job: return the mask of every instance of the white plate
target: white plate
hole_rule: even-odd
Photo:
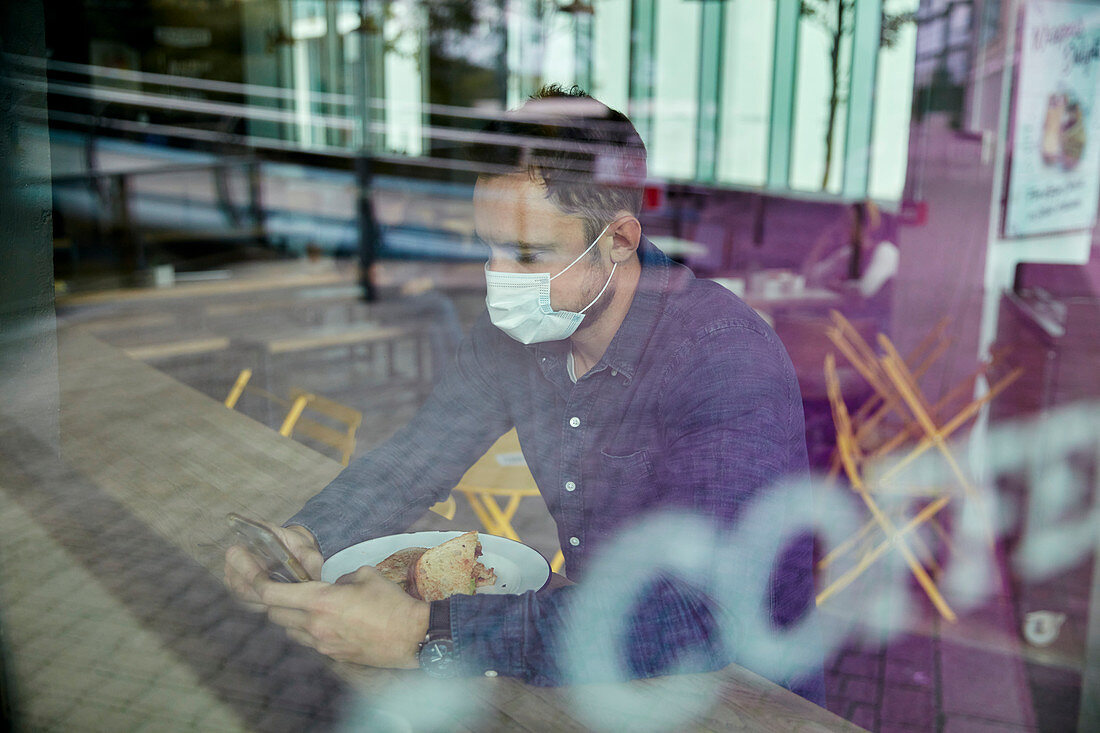
[[[541,590],[550,578],[550,568],[546,559],[536,550],[519,542],[479,532],[478,538],[482,546],[481,562],[495,571],[497,579],[496,585],[477,588],[478,594],[520,594],[530,590]],[[425,531],[386,536],[355,544],[336,553],[323,563],[321,579],[329,583],[365,565],[375,565],[396,551],[410,547],[422,547],[431,548],[465,533],[461,531]]]

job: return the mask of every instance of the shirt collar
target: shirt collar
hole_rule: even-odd
[[[671,261],[643,235],[638,249],[641,271],[637,287],[628,312],[604,354],[594,369],[609,368],[624,375],[628,381],[634,377],[642,355],[655,328],[669,289]],[[539,343],[531,346],[537,359],[548,368],[564,368],[564,361],[570,347],[569,338],[561,341]]]

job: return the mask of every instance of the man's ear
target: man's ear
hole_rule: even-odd
[[[628,260],[639,247],[641,235],[641,225],[637,218],[631,215],[625,215],[614,222],[607,232],[613,236],[611,255],[612,262],[622,263]]]

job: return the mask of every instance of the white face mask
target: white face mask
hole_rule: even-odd
[[[550,282],[568,270],[582,258],[594,247],[610,225],[609,223],[584,252],[557,274],[552,276],[548,273],[508,273],[491,271],[486,263],[485,271],[487,287],[486,303],[492,323],[514,339],[524,344],[531,344],[565,339],[573,335],[585,317],[584,313],[596,303],[606,290],[617,267],[615,262],[606,284],[594,300],[578,312],[554,311],[551,306],[550,295]]]

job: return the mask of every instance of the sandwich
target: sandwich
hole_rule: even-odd
[[[482,553],[477,531],[470,531],[433,548],[411,547],[397,551],[374,566],[386,579],[397,584],[409,594],[418,599],[427,601],[438,600],[457,594],[474,594],[478,587],[495,585],[496,581],[495,571],[476,560]],[[347,574],[335,581],[338,585],[352,582],[355,572]]]
[[[408,571],[428,549],[423,547],[410,547],[393,553],[375,567],[387,579],[399,585],[405,590]]]
[[[423,552],[407,565],[404,589],[415,598],[430,601],[443,599],[456,594],[474,594],[478,587],[495,585],[496,579],[495,572],[476,559],[483,554],[476,530],[471,531]],[[390,556],[384,563],[395,556]]]

